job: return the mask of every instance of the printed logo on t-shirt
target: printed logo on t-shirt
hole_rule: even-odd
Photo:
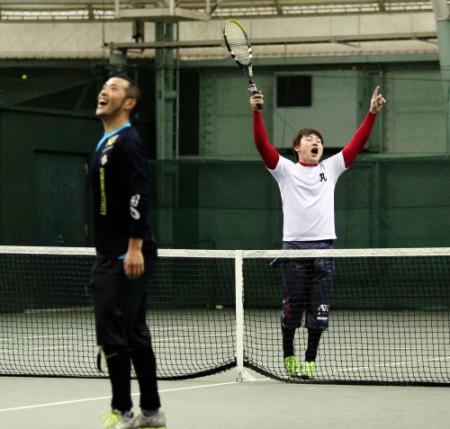
[[[102,150],[103,155],[113,149],[114,145],[117,140],[119,136],[119,134],[108,139]]]
[[[140,195],[138,194],[134,195],[133,195],[130,200],[130,213],[132,218],[136,220],[139,220],[141,217],[140,213],[137,209],[136,207],[138,207],[140,199]]]
[[[327,181],[327,178],[326,178],[324,173],[320,173],[320,182],[325,181]]]
[[[111,146],[115,143],[119,136],[120,135],[116,135],[108,139],[106,145],[104,146]]]

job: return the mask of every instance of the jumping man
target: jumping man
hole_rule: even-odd
[[[281,156],[270,143],[263,123],[262,112],[257,107],[265,102],[262,93],[251,95],[250,102],[253,112],[254,142],[268,170],[278,184],[282,200],[283,214],[283,249],[331,249],[336,238],[334,216],[334,191],[336,183],[341,174],[348,169],[369,139],[377,114],[382,110],[385,100],[376,86],[372,96],[369,111],[353,137],[340,152],[322,161],[323,147],[324,141],[319,131],[307,128],[299,130],[293,141],[293,149],[297,159],[295,163]],[[317,352],[322,332],[328,328],[333,269],[333,261],[329,258],[315,258],[313,259],[288,259],[283,262],[283,298],[281,324],[283,343],[284,365],[288,375],[294,377],[312,378],[315,372]],[[295,330],[300,327],[303,313],[305,313],[305,326],[308,330],[308,343],[303,362],[299,361],[294,352],[294,340]]]

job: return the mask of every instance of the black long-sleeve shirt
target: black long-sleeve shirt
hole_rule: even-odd
[[[151,258],[156,257],[157,250],[156,243],[149,219],[149,187],[148,166],[140,136],[132,126],[126,126],[114,133],[110,133],[101,140],[91,160],[90,173],[92,187],[95,236],[95,245],[98,257],[107,258],[118,258],[126,254],[130,238],[143,239],[142,251],[146,256]]]

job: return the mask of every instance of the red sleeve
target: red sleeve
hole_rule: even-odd
[[[263,160],[266,166],[270,169],[274,169],[278,162],[279,158],[279,154],[269,141],[264,125],[261,111],[253,111],[253,125],[254,141],[255,145]]]
[[[369,111],[364,119],[362,123],[352,138],[345,146],[342,150],[345,164],[347,168],[351,166],[354,161],[367,142],[370,136],[376,118],[376,114],[374,114]]]

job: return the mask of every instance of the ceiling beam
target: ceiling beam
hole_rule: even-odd
[[[131,9],[120,9],[118,17],[120,19],[138,19],[146,21],[161,21],[168,22],[172,21],[176,22],[185,20],[202,21],[209,19],[208,15],[197,11],[174,7],[173,9],[167,8],[153,8]]]
[[[254,19],[279,16],[286,17],[369,14],[370,13],[399,13],[432,11],[432,3],[424,0],[177,0],[176,6],[168,9],[177,9],[178,15],[172,12],[168,14],[165,8],[158,7],[158,0],[0,0],[0,8],[1,12],[0,21],[7,22],[66,22],[102,21],[143,19],[149,21],[175,21],[190,20],[223,19],[231,16],[244,19]]]
[[[437,37],[435,32],[418,32],[414,33],[401,33],[339,36],[324,36],[302,37],[280,38],[261,38],[252,40],[252,45],[264,45],[268,46],[272,45],[289,45],[312,44],[324,43],[345,44],[352,44],[362,42],[399,41],[405,40],[424,41],[432,41]],[[181,41],[159,42],[133,43],[109,43],[110,50],[117,50],[121,51],[134,50],[156,49],[161,48],[169,49],[188,48],[200,48],[219,47],[224,46],[223,40],[201,40],[197,41]]]

